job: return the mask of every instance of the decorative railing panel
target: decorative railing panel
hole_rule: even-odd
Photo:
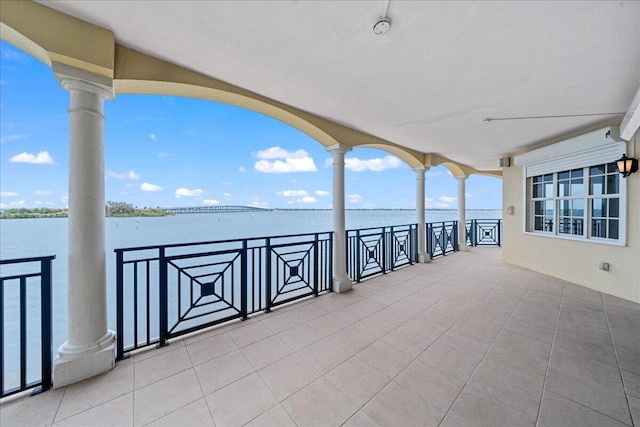
[[[0,260],[1,271],[0,277],[0,398],[33,388],[35,393],[52,388],[52,321],[51,300],[52,262],[55,256],[4,260]]]
[[[466,241],[469,246],[501,246],[502,242],[502,219],[474,219],[472,220],[467,220],[465,225],[466,227]]]
[[[288,236],[282,236],[121,249],[116,249],[116,265],[118,360],[124,358],[129,351],[154,344],[165,345],[167,339],[237,318],[246,319],[248,315],[263,310],[268,312],[273,307],[301,298],[331,290],[332,270],[332,232]]]
[[[452,252],[458,251],[458,221],[445,221],[447,222],[426,223],[426,234],[427,252],[432,259],[438,256],[442,256]]]
[[[377,274],[386,273],[404,265],[411,264],[417,261],[417,224],[350,230],[346,231],[347,253],[347,273],[354,280],[360,282],[361,279]]]

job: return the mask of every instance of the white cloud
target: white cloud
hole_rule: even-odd
[[[18,201],[12,201],[9,203],[0,203],[0,208],[6,209],[7,208],[23,207],[25,205],[26,201],[24,200],[20,200]]]
[[[347,198],[348,202],[353,203],[360,203],[362,200],[362,196],[358,194],[349,194],[351,195],[347,195]]]
[[[455,197],[439,196],[437,200],[429,197],[425,198],[425,207],[428,209],[444,209],[453,208],[452,204],[457,200]]]
[[[53,194],[53,191],[47,190],[36,190],[34,193],[35,195],[40,196],[49,196]]]
[[[277,192],[277,194],[286,197],[303,197],[308,196],[308,192],[304,190],[282,190],[284,191]]]
[[[177,198],[186,197],[196,197],[201,195],[203,191],[202,189],[190,189],[192,190],[185,188],[179,188],[175,191],[175,195]]]
[[[136,184],[132,183],[127,183],[129,184],[125,184],[124,187],[127,188],[132,188],[136,186]]]
[[[106,174],[108,178],[121,179],[128,179],[135,180],[139,179],[141,175],[137,173],[132,170],[131,170],[127,172],[118,173],[111,171],[107,171],[107,174]]]
[[[152,134],[149,135],[149,137],[152,141],[156,141],[157,139],[157,135],[152,133]]]
[[[19,196],[19,193],[15,192],[6,191],[4,192],[0,192],[0,197],[15,197]]]
[[[254,167],[257,171],[265,173],[280,173],[303,172],[310,172],[317,171],[314,161],[305,150],[302,149],[292,152],[277,146],[254,152],[254,156],[261,160],[255,162]]]
[[[63,203],[67,203],[68,201],[68,195],[67,193],[64,193],[60,194],[60,201]]]
[[[330,193],[328,191],[320,190],[316,190],[315,193],[316,195],[321,196],[328,196]]]
[[[33,202],[34,207],[35,206],[39,206],[43,204],[43,202],[38,200],[37,200]]]
[[[455,197],[441,196],[438,198],[441,202],[448,203],[452,203],[456,201],[458,199]]]
[[[465,193],[465,197],[467,198],[471,198],[473,197],[471,193]]]
[[[16,140],[24,139],[30,136],[26,134],[9,134],[11,135],[7,135],[0,137],[0,143],[3,143]]]
[[[24,152],[10,158],[10,162],[15,163],[43,164],[48,164],[50,165],[54,163],[53,158],[49,155],[48,151],[43,151],[35,155],[30,153]]]
[[[238,169],[239,172],[242,173],[246,172],[246,168],[242,166],[239,166]]]
[[[316,203],[317,201],[317,199],[315,197],[311,196],[306,196],[299,199],[298,198],[298,202],[307,203]]]
[[[397,157],[389,155],[383,158],[363,159],[353,157],[345,158],[345,168],[352,171],[357,172],[368,170],[377,172],[389,169],[394,169],[402,166],[402,161]]]
[[[204,199],[203,202],[206,205],[218,205],[220,202],[218,200],[214,199]]]
[[[248,205],[250,206],[263,208],[267,208],[268,206],[268,202],[256,200],[254,200]]]
[[[165,158],[169,156],[169,153],[165,152],[158,152],[157,155],[158,158]]]
[[[223,195],[227,200],[231,198],[231,194],[227,192],[224,192]]]
[[[140,189],[143,191],[150,192],[154,192],[161,191],[164,189],[163,188],[157,185],[146,182],[145,181],[142,185],[141,183]]]

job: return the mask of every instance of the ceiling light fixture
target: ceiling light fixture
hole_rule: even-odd
[[[480,122],[487,124],[493,121],[506,121],[517,120],[540,119],[561,118],[584,117],[595,116],[618,115],[625,115],[625,111],[620,113],[595,113],[585,114],[563,115],[537,116],[510,117],[496,118],[485,118]]]
[[[389,0],[385,0],[385,3],[383,13],[381,19],[373,26],[373,30],[375,34],[379,35],[384,34],[390,30],[391,24],[391,20],[387,17],[387,13],[389,5]]]

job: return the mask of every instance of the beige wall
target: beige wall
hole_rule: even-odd
[[[526,234],[523,229],[524,202],[523,167],[512,166],[503,170],[504,240],[502,256],[504,261],[625,299],[640,303],[640,171],[627,178],[627,246],[623,247],[597,243],[576,241]],[[636,158],[640,157],[640,135],[636,134],[635,140],[627,144],[627,154],[634,154]],[[599,264],[603,261],[611,263],[609,272],[599,270]],[[506,214],[506,206],[515,206],[515,211],[513,215]]]

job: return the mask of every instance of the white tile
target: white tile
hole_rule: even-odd
[[[137,425],[144,425],[156,420],[182,407],[199,399],[203,396],[198,380],[193,369],[189,369],[173,376],[150,385],[134,392],[134,423]]]
[[[214,423],[205,400],[204,398],[198,400],[175,411],[157,420],[150,424],[151,427],[173,427],[177,426],[184,427],[206,427],[204,426],[214,427]]]
[[[56,421],[62,420],[78,413],[94,407],[128,393],[134,390],[133,385],[134,365],[129,365],[124,367],[115,369],[87,380],[68,386],[60,407],[56,416]]]
[[[254,372],[254,369],[239,350],[229,353],[199,365],[194,368],[204,394],[207,395],[236,381]]]
[[[100,405],[65,419],[55,424],[54,427],[83,427],[90,426],[94,427],[127,426],[133,425],[133,392]]]
[[[310,365],[296,353],[294,353],[262,369],[258,373],[278,400],[281,401],[313,381],[321,375]]]
[[[283,358],[292,353],[291,348],[284,343],[281,339],[276,336],[269,336],[269,337],[246,346],[241,349],[241,351],[256,371],[274,362]]]
[[[206,399],[215,423],[218,426],[241,426],[252,420],[279,403],[261,379],[258,374],[252,374],[232,384],[209,395]]]
[[[326,379],[320,378],[296,393],[281,404],[297,425],[301,426],[336,425],[341,425],[358,410],[358,407],[338,390]]]

